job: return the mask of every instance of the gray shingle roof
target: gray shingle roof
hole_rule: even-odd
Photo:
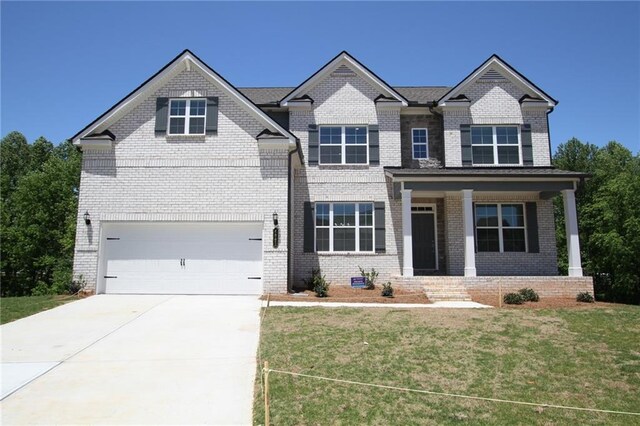
[[[405,86],[407,87],[394,87],[394,89],[412,103],[418,103],[423,104],[436,101],[449,91],[450,88],[441,86],[431,87]],[[252,88],[238,88],[243,94],[256,104],[260,105],[275,104],[283,98],[295,88],[293,87],[254,87]]]
[[[394,176],[464,176],[503,177],[544,177],[577,178],[589,177],[589,175],[584,173],[562,170],[548,167],[544,168],[520,167],[502,167],[482,168],[477,167],[473,168],[386,168],[384,169]]]

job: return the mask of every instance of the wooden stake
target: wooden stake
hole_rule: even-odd
[[[264,396],[265,418],[265,426],[270,426],[270,418],[269,411],[270,413],[269,404],[269,394],[268,396],[269,388],[269,380],[268,382],[269,374],[269,366],[268,361],[264,361]]]

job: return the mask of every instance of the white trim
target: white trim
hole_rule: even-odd
[[[412,158],[413,160],[429,159],[429,133],[427,128],[411,128]],[[414,139],[414,131],[417,130],[424,130],[426,139],[425,143],[416,143]],[[426,157],[420,157],[416,158],[415,155],[414,145],[425,145],[426,147]]]
[[[314,231],[314,252],[320,254],[375,254],[375,202],[343,202],[339,201],[333,202],[321,202],[319,201],[314,203],[314,215],[313,219]],[[355,229],[355,251],[334,251],[334,229]],[[352,204],[355,206],[355,225],[349,226],[334,226],[334,205],[341,204],[345,205]],[[329,226],[317,226],[317,208],[318,204],[329,204]],[[321,251],[317,249],[317,229],[329,229],[329,250],[323,250]],[[372,250],[360,250],[360,229],[371,229],[372,233]],[[360,225],[360,205],[371,205],[372,225]]]
[[[320,125],[318,128],[318,165],[321,166],[341,165],[358,166],[365,166],[369,165],[369,129],[367,125]],[[335,147],[339,145],[335,144],[322,144],[321,139],[321,132],[323,128],[341,128],[341,163],[325,163],[321,162],[322,154],[321,156],[322,146],[329,147]],[[354,163],[346,162],[346,146],[359,147],[365,146],[366,150],[366,162],[362,163]],[[365,128],[366,144],[346,144],[346,128],[362,128]]]
[[[348,53],[343,52],[322,68],[312,77],[301,85],[296,88],[281,101],[281,106],[288,106],[290,101],[294,98],[305,93],[308,89],[316,84],[321,80],[328,76],[341,65],[346,65],[358,74],[379,87],[382,91],[398,100],[402,106],[409,106],[400,94],[377,77],[369,72],[352,57]]]
[[[412,203],[412,214],[432,214],[434,223],[434,230],[435,252],[434,254],[435,258],[435,267],[434,271],[439,271],[439,261],[438,232],[437,209],[437,205],[434,203]],[[413,209],[414,205],[416,207],[432,207],[432,211],[418,211],[414,212]]]
[[[83,148],[102,149],[109,149],[113,147],[113,141],[109,138],[91,138],[89,139],[81,139],[75,144]]]
[[[479,205],[487,206],[487,205],[491,206],[495,205],[497,209],[498,226],[484,226],[478,227],[474,222],[475,232],[475,237],[476,249],[478,253],[529,253],[528,246],[526,204],[521,202],[501,201],[502,202],[483,201],[481,202],[475,201],[474,212],[474,218],[476,218],[477,214],[476,210]],[[478,248],[478,238],[477,233],[478,229],[498,229],[499,250],[498,252],[492,251],[480,251]],[[506,229],[522,229],[524,232],[525,251],[504,251],[504,245],[503,230]],[[523,214],[523,226],[504,226],[502,219],[502,205],[521,205]]]
[[[521,131],[520,125],[510,124],[502,124],[496,125],[491,124],[481,125],[470,125],[470,133],[472,152],[472,165],[475,167],[487,167],[500,166],[504,167],[513,166],[522,166],[523,164],[522,152]],[[518,145],[517,143],[518,151],[518,163],[499,163],[498,156],[498,146],[516,146],[513,144],[498,144],[496,127],[515,127],[517,131]],[[473,128],[478,128],[481,127],[488,127],[492,128],[492,142],[494,163],[479,163],[477,164],[473,162],[473,146],[482,147],[487,147],[487,144],[473,144],[473,136],[472,134]]]
[[[111,112],[76,136],[72,143],[80,145],[79,141],[87,135],[94,133],[99,128],[106,128],[125,114],[127,110],[132,109],[154,92],[157,86],[163,83],[165,79],[169,78],[186,68],[186,64],[190,63],[192,67],[197,67],[204,76],[228,94],[230,98],[237,102],[253,116],[266,125],[269,130],[274,130],[288,137],[291,145],[290,149],[294,149],[296,144],[296,137],[290,132],[282,127],[265,113],[249,101],[236,89],[215,73],[209,70],[206,65],[194,57],[187,51],[167,66],[163,71],[120,102],[116,106]]]
[[[487,69],[492,67],[497,68],[496,71],[507,74],[506,78],[508,78],[511,82],[515,82],[523,88],[527,89],[546,101],[548,107],[554,107],[558,104],[553,100],[527,82],[511,69],[512,68],[497,57],[493,55],[471,75],[466,78],[452,89],[447,95],[447,97],[439,101],[439,106],[443,106],[446,101],[456,96],[469,84],[474,82],[485,73]]]
[[[559,177],[530,177],[525,175],[517,176],[491,177],[490,175],[482,176],[475,175],[463,176],[426,176],[422,175],[408,176],[395,176],[389,170],[385,171],[386,176],[393,178],[393,182],[440,182],[444,181],[463,182],[493,182],[497,181],[502,182],[508,182],[512,181],[517,182],[523,181],[536,182],[556,182],[573,181],[575,186],[580,181],[580,177],[569,176],[565,178]],[[487,165],[487,167],[492,167],[491,165]]]

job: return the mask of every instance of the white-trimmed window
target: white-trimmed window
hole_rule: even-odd
[[[413,159],[424,159],[428,158],[428,130],[425,128],[412,128],[412,145]]]
[[[526,252],[526,236],[524,204],[517,203],[499,204],[475,204],[475,210],[476,232],[476,244],[478,252]]]
[[[315,208],[315,218],[316,252],[374,252],[374,203],[316,203]]]
[[[520,165],[522,162],[521,156],[519,126],[471,126],[471,137],[473,164],[480,165]]]
[[[368,131],[367,126],[323,126],[319,128],[319,164],[368,164]]]
[[[171,99],[169,107],[169,119],[168,134],[173,135],[201,135],[205,134],[206,104],[206,99]]]

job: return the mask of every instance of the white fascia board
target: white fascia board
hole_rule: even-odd
[[[408,103],[393,89],[360,65],[347,54],[345,53],[337,57],[302,85],[292,92],[280,102],[282,106],[287,106],[290,101],[297,96],[304,93],[308,89],[324,78],[338,67],[340,63],[344,62],[360,76],[382,89],[388,95],[393,97],[403,104],[401,106],[408,106]]]
[[[544,99],[549,107],[554,107],[558,104],[553,100],[524,80],[516,73],[514,73],[508,65],[503,63],[499,58],[493,56],[488,61],[455,87],[447,94],[447,98],[439,102],[438,106],[444,106],[444,103],[449,99],[457,95],[469,84],[473,82],[478,78],[489,68],[497,65],[501,71],[507,74],[509,79],[513,82],[515,82],[523,88],[530,90],[543,99]]]
[[[392,178],[393,182],[476,182],[480,181],[487,182],[499,182],[510,181],[519,182],[524,181],[539,182],[543,181],[548,182],[564,182],[568,181],[579,182],[581,178],[577,177],[529,177],[525,176],[519,177],[503,177],[477,176],[479,175],[465,177],[459,176],[418,176],[420,175],[410,177],[406,176],[398,177],[388,171],[384,173],[388,176]]]

